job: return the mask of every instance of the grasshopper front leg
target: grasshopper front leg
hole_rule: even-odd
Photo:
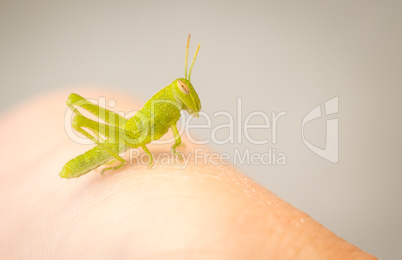
[[[176,125],[171,125],[171,128],[174,135],[175,141],[175,142],[171,148],[174,155],[178,156],[178,157],[182,162],[183,158],[182,154],[176,151],[176,149],[181,143],[181,138],[177,128]]]

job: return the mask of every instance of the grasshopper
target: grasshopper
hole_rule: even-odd
[[[181,143],[181,138],[176,125],[180,117],[180,111],[184,110],[196,118],[201,108],[201,104],[198,95],[190,81],[192,70],[200,47],[200,43],[197,48],[188,75],[187,71],[188,54],[191,34],[187,40],[185,60],[185,77],[176,79],[172,83],[161,90],[145,103],[142,109],[129,119],[123,117],[114,112],[94,104],[77,94],[73,93],[69,95],[67,102],[68,107],[75,113],[72,122],[72,127],[77,131],[93,141],[97,146],[82,154],[72,159],[64,165],[60,173],[61,178],[75,178],[81,176],[98,167],[107,163],[112,160],[113,163],[116,160],[120,162],[117,166],[107,167],[102,170],[102,175],[105,171],[118,169],[128,163],[119,154],[131,148],[141,147],[148,156],[148,167],[152,167],[153,163],[153,156],[146,146],[150,142],[160,139],[170,128],[174,134],[175,142],[171,148],[173,154],[182,159],[181,154],[175,150]],[[90,119],[82,115],[78,110],[78,108],[86,110],[101,119],[105,124]]]

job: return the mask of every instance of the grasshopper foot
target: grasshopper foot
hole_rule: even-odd
[[[181,153],[176,151],[173,147],[172,149],[172,153],[179,158],[180,161],[183,161],[183,157]]]
[[[147,167],[148,169],[152,169],[153,167],[153,163],[151,159],[148,163]]]
[[[110,170],[113,171],[118,169],[125,165],[125,164],[128,162],[124,161],[122,162],[118,165],[113,167],[108,167],[104,168],[101,172],[102,177],[103,176],[105,172]]]
[[[153,167],[153,159],[152,155],[148,155],[148,159],[149,158],[147,167],[148,169],[152,169]]]

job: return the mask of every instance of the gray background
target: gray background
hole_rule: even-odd
[[[242,151],[247,148],[253,153],[263,153],[271,146],[287,156],[287,166],[236,165],[254,179],[303,211],[346,240],[383,259],[397,259],[401,254],[402,209],[401,202],[401,125],[402,6],[400,1],[359,1],[259,1],[119,1],[109,2],[103,1],[0,1],[0,107],[3,112],[30,97],[51,90],[76,85],[107,86],[124,90],[145,100],[176,78],[183,75],[185,42],[188,32],[193,34],[190,56],[194,51],[197,42],[201,42],[202,46],[193,72],[192,81],[201,98],[203,111],[211,115],[217,111],[227,111],[236,116],[236,97],[242,97],[243,118],[252,111],[274,112],[286,111],[287,115],[279,120],[277,144],[253,145],[248,142],[221,145],[210,144],[215,151],[232,154],[236,148]],[[339,134],[339,163],[333,164],[314,154],[303,143],[301,137],[301,122],[307,112],[331,98],[339,96]],[[306,126],[306,137],[312,143],[325,148],[325,117]],[[251,130],[255,140],[270,137],[271,130]],[[195,130],[198,136],[208,139],[212,130]],[[228,122],[222,117],[211,117],[213,126]],[[228,133],[222,130],[218,136],[223,139]]]

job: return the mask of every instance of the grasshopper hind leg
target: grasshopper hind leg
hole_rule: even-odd
[[[117,127],[121,127],[126,123],[127,119],[114,112],[104,108],[92,103],[79,95],[72,92],[68,97],[67,102],[68,107],[77,115],[83,115],[76,108],[81,108],[91,113],[109,124]]]
[[[81,115],[75,115],[73,119],[72,125],[75,130],[90,139],[95,143],[103,150],[112,156],[117,160],[122,163],[113,167],[109,167],[102,170],[102,174],[109,170],[115,170],[125,165],[126,161],[121,157],[119,155],[120,146],[118,143],[111,145],[111,143],[105,143],[101,142],[93,136],[87,131],[83,128],[87,128],[96,132],[99,132],[100,126],[101,125],[104,127],[103,134],[107,136],[110,129],[114,128],[115,131],[120,131],[117,127],[101,124],[97,122],[89,119]]]

